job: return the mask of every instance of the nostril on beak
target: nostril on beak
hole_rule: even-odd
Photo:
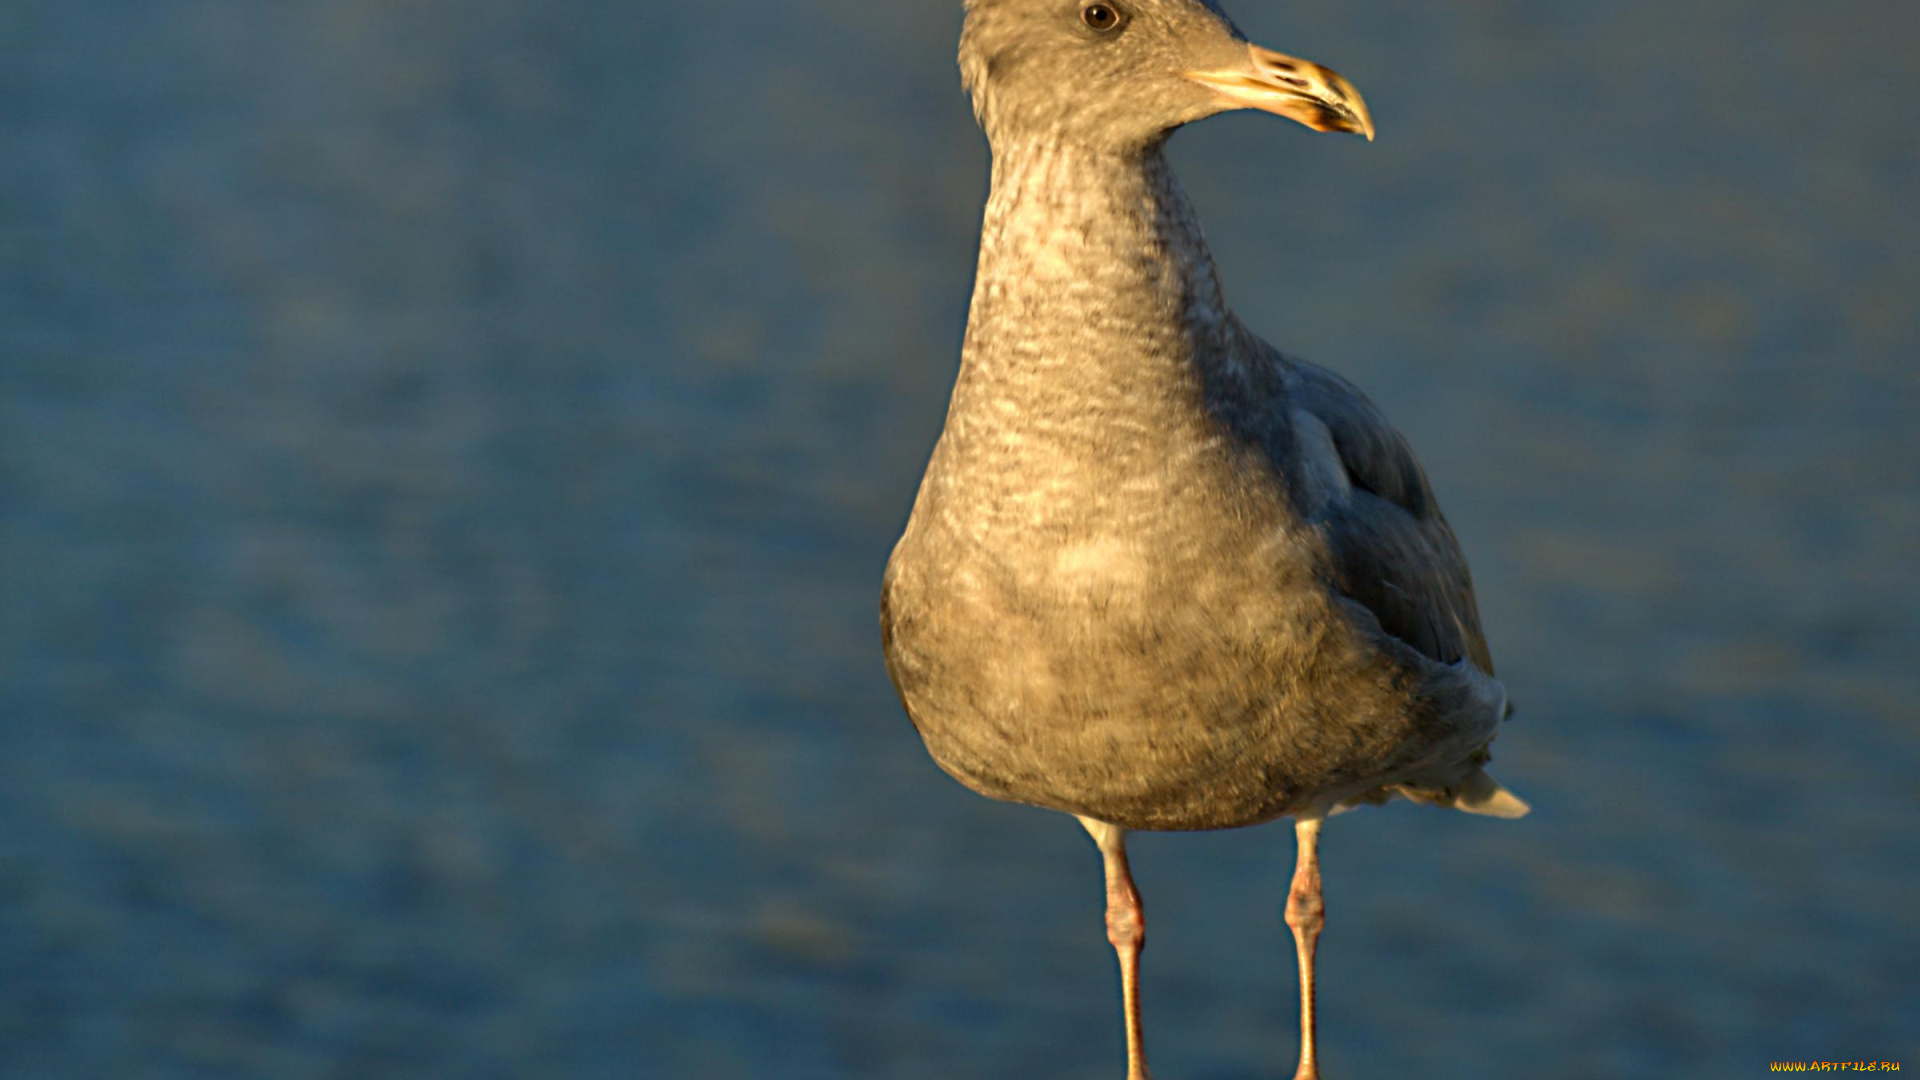
[[[1303,89],[1308,85],[1307,80],[1295,74],[1299,69],[1297,64],[1290,60],[1262,58],[1260,64],[1266,75],[1275,81],[1296,89]]]

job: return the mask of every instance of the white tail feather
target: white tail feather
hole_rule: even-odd
[[[1499,784],[1483,768],[1475,768],[1458,790],[1452,805],[1457,809],[1470,813],[1512,819],[1525,816],[1530,810],[1530,805]]]

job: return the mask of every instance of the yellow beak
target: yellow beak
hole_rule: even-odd
[[[1229,68],[1186,73],[1189,79],[1215,90],[1230,108],[1256,108],[1292,119],[1316,131],[1341,131],[1361,134],[1371,141],[1375,132],[1368,108],[1358,91],[1333,69],[1249,44],[1247,63]]]

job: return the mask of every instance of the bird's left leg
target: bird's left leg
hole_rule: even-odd
[[[1104,859],[1107,904],[1106,919],[1109,940],[1116,952],[1120,966],[1128,1057],[1128,1080],[1151,1080],[1144,1051],[1139,990],[1139,958],[1144,946],[1144,919],[1140,897],[1131,876],[1124,843],[1125,829],[1080,816],[1080,822],[1092,836]]]
[[[1296,818],[1297,864],[1286,907],[1286,919],[1295,939],[1299,963],[1301,1016],[1300,1057],[1294,1080],[1320,1080],[1317,1058],[1315,1004],[1315,955],[1318,937],[1324,925],[1324,907],[1317,853],[1317,842],[1323,816],[1303,814]]]

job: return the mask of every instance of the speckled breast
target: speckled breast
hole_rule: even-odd
[[[888,568],[881,601],[889,672],[930,753],[945,770],[981,794],[1082,814],[1132,828],[1199,829],[1253,824],[1300,808],[1335,789],[1359,789],[1405,756],[1409,725],[1406,695],[1337,614],[1311,570],[1309,539],[1270,522],[1225,523],[1191,537],[1171,537],[1134,523],[1122,534],[1087,530],[1050,543],[982,544],[979,538],[928,529],[917,511]]]

